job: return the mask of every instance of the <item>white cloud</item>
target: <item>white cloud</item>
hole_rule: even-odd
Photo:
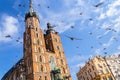
[[[0,22],[0,27],[1,25],[0,30],[0,41],[8,41],[12,40],[9,38],[5,38],[5,36],[9,35],[13,36],[17,35],[18,31],[18,27],[19,25],[18,21],[15,17],[11,16],[5,14],[4,16],[3,14]]]
[[[105,18],[105,14],[104,13],[100,14],[100,15],[98,19],[101,20]]]

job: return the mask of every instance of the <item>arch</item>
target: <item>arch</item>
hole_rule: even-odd
[[[64,65],[64,62],[61,58],[61,64]]]
[[[44,70],[44,69],[43,65],[41,65],[40,70],[42,73]]]
[[[39,60],[41,63],[42,61],[42,57],[40,55]]]
[[[40,75],[39,80],[42,80],[42,76],[41,77]]]

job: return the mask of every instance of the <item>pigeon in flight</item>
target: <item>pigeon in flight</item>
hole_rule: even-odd
[[[83,40],[78,38],[67,36],[65,36],[68,38],[73,41],[74,40]]]
[[[12,38],[11,35],[7,35],[4,37],[8,38]]]
[[[101,2],[95,5],[94,6],[94,7],[98,7],[102,5],[104,2]]]

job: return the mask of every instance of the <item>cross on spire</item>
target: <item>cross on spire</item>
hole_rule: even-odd
[[[33,6],[32,0],[28,0],[30,1],[30,5],[29,8],[30,12],[33,12],[33,8],[32,4]]]

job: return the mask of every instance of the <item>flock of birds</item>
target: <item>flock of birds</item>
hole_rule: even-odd
[[[16,40],[17,43],[22,43],[20,44],[24,43],[22,42],[20,37],[19,36]],[[7,35],[3,37],[10,39],[12,39],[14,38],[10,35]]]
[[[71,36],[66,35],[64,36],[72,41],[79,40],[84,40],[82,39]],[[99,7],[105,3],[103,2],[99,2],[101,3],[98,3],[92,6],[96,8]],[[26,4],[18,4],[18,7],[24,8],[27,7]],[[116,30],[108,27],[109,28],[104,29],[108,31],[118,32]],[[20,41],[21,38],[19,36],[16,40],[16,42],[18,42],[22,44],[23,42]],[[14,38],[10,35],[6,35],[5,38],[9,38],[12,39]],[[80,12],[79,14],[80,16],[84,14],[84,12]],[[70,26],[71,30],[72,29],[76,28],[74,26]],[[90,32],[87,34],[92,35],[93,35],[93,32]],[[102,38],[101,34],[99,37],[98,35],[98,39],[101,39]],[[90,18],[89,17],[89,21],[92,21],[94,19]],[[36,6],[41,7],[41,4],[37,3],[39,4]],[[117,41],[118,41],[116,37],[112,38]],[[47,6],[45,7],[49,9],[50,7],[51,6]],[[95,47],[92,46],[89,48],[93,49]],[[18,19],[20,16],[21,15],[17,15]],[[102,45],[104,44],[100,42],[99,44]],[[107,48],[102,49],[106,51]],[[107,52],[104,52],[104,54],[107,54]],[[102,29],[100,27],[97,29]],[[75,47],[78,48],[79,48],[79,46]],[[44,31],[46,31],[45,29]],[[62,22],[63,22],[63,21],[62,20]],[[55,27],[55,26],[54,25],[54,27]],[[80,54],[79,53],[79,55],[80,55]]]

